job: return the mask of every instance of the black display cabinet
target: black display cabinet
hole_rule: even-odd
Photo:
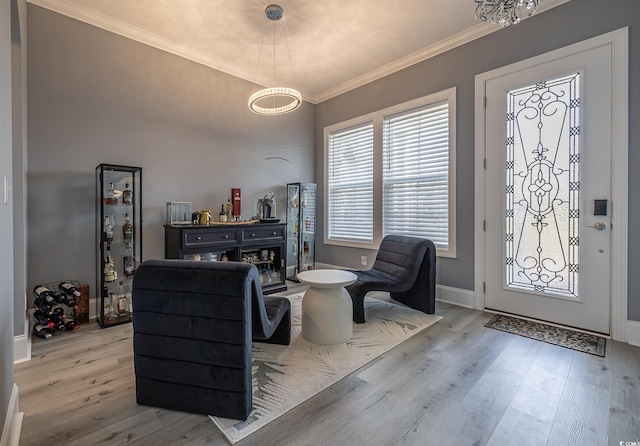
[[[315,239],[316,217],[316,197],[317,185],[313,183],[288,183],[287,188],[287,260],[286,275],[287,279],[297,281],[296,276],[299,271],[315,269]]]
[[[142,206],[141,181],[142,169],[138,167],[104,164],[99,164],[96,169],[96,293],[100,297],[96,299],[98,307],[96,312],[98,323],[103,328],[132,321],[131,285],[136,266],[142,262],[142,219],[141,212]]]

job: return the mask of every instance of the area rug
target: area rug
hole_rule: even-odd
[[[606,339],[598,336],[577,331],[504,315],[496,314],[485,326],[491,328],[526,337],[567,348],[598,356],[605,357]]]
[[[289,296],[292,308],[292,343],[288,346],[254,343],[252,351],[253,363],[252,371],[253,381],[253,410],[246,421],[209,416],[232,444],[237,442],[371,361],[400,343],[438,321],[441,317],[426,314],[397,303],[370,298],[365,299],[365,314],[368,322],[354,325],[354,333],[350,342],[334,345],[319,345],[306,341],[301,334],[301,312],[302,294]]]

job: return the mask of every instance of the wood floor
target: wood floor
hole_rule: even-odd
[[[640,348],[612,341],[607,342],[606,358],[601,358],[483,327],[491,314],[437,302],[437,312],[443,319],[242,441],[238,445],[500,445],[603,446],[640,441]],[[94,322],[73,333],[60,333],[50,340],[34,342],[31,362],[15,365],[15,380],[19,388],[20,410],[25,413],[21,439],[21,446],[164,445],[227,445],[227,441],[208,417],[141,406],[135,403],[131,323],[102,330]],[[300,290],[290,287],[292,293]]]

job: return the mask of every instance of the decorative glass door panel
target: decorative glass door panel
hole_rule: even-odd
[[[612,97],[611,48],[605,44],[561,56],[541,56],[484,74],[486,102],[484,122],[486,169],[484,173],[484,263],[477,266],[484,269],[485,308],[603,333],[610,333],[611,224],[609,212],[596,211],[596,202],[609,202],[611,198]]]
[[[505,227],[505,286],[518,289],[570,298],[578,298],[579,283],[580,181],[580,73],[540,82],[506,92],[506,157],[505,194],[506,198]]]

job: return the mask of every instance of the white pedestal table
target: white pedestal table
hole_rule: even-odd
[[[311,286],[305,293],[302,303],[302,334],[304,338],[311,342],[319,344],[335,344],[347,342],[353,336],[353,304],[350,296],[344,287],[352,284],[357,280],[357,276],[351,272],[340,270],[321,269],[300,272],[297,276],[299,281]]]

